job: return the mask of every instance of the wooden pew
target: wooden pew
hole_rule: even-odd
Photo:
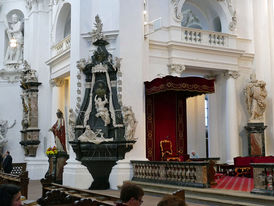
[[[14,184],[20,187],[22,195],[25,196],[26,200],[28,197],[28,183],[29,185],[28,171],[26,171],[26,163],[13,163],[13,169],[10,174],[2,172],[1,170],[0,175],[0,184]]]
[[[73,188],[71,187],[65,186],[51,182],[50,176],[48,179],[42,179],[41,181],[43,189],[42,196],[42,197],[37,200],[37,203],[42,206],[49,206],[53,205],[58,206],[84,206],[88,205],[97,206],[114,206],[119,199],[119,198],[89,190],[85,190]]]

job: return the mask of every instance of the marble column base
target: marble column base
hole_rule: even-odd
[[[81,164],[81,162],[74,160],[69,159],[64,167],[63,174],[63,185],[77,188],[82,189],[88,189],[93,179],[87,168]]]
[[[38,180],[43,179],[47,171],[49,166],[48,163],[48,159],[46,157],[44,158],[30,157],[26,157],[25,160],[27,164],[27,169],[30,180]]]
[[[132,166],[129,160],[121,160],[116,162],[118,164],[113,167],[109,177],[110,189],[118,190],[118,186],[121,186],[125,180],[131,180],[133,176],[133,171]]]

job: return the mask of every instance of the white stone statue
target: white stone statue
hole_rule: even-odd
[[[75,136],[74,129],[75,129],[76,121],[76,113],[72,110],[74,109],[69,109],[69,117],[68,124],[69,124],[68,128],[69,140],[74,140]]]
[[[123,106],[122,111],[123,119],[125,127],[125,139],[128,140],[136,140],[136,138],[134,137],[137,124],[137,122],[134,114],[131,107]]]
[[[95,116],[97,117],[101,117],[105,124],[104,125],[106,126],[111,123],[110,122],[109,112],[107,108],[105,106],[108,102],[108,100],[105,94],[104,97],[104,102],[101,97],[99,97],[96,95],[94,99],[95,105],[95,106],[97,112]]]
[[[200,21],[198,17],[196,17],[190,9],[186,9],[188,10],[184,10],[182,13],[183,17],[182,22],[182,26],[187,27],[188,27],[193,24],[198,24],[199,26]]]
[[[109,141],[113,141],[113,138],[107,138],[109,139],[104,138],[103,133],[99,130],[95,132],[92,130],[91,129],[89,125],[87,125],[85,131],[82,135],[78,137],[78,140],[82,142],[91,142],[96,144],[100,144],[102,142]]]
[[[7,25],[7,33],[9,40],[9,42],[5,57],[5,64],[17,64],[22,62],[23,54],[23,39],[24,41],[23,32],[23,24],[19,19],[17,14],[13,14],[11,17],[11,23],[10,21]]]
[[[95,21],[94,26],[95,24],[95,28],[91,33],[92,37],[94,40],[94,42],[98,40],[103,40],[104,38],[104,36],[102,32],[103,25],[99,16],[97,14],[95,17]]]
[[[6,136],[8,129],[12,128],[16,123],[16,120],[14,120],[14,123],[10,126],[8,125],[8,121],[6,120],[0,120],[0,147],[4,147],[3,146],[7,141]]]
[[[254,73],[250,75],[250,81],[245,89],[246,102],[249,114],[250,114],[249,122],[260,121],[264,120],[263,119],[263,117],[266,107],[266,100],[267,94],[266,87],[265,89],[266,83],[263,81],[259,81],[256,79],[256,75]]]

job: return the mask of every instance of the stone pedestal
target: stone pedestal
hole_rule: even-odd
[[[59,152],[55,155],[48,155],[49,167],[47,172],[45,176],[46,179],[50,175],[54,183],[62,184],[63,174],[63,169],[66,163],[66,160],[70,157],[64,152]]]
[[[21,96],[23,109],[23,116],[21,124],[23,128],[21,131],[21,140],[20,144],[24,147],[25,152],[25,156],[36,156],[36,152],[39,144],[40,143],[39,138],[39,133],[40,129],[38,127],[38,88],[41,83],[38,81],[35,70],[30,69],[30,65],[24,60],[24,69],[22,70],[21,83],[20,87],[23,89]]]
[[[249,156],[265,156],[265,144],[264,131],[267,126],[265,126],[263,122],[258,122],[260,123],[248,123],[246,127],[245,125],[245,129],[247,130],[248,136],[248,152]]]

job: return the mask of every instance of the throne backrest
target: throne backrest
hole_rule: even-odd
[[[166,154],[171,155],[173,154],[172,146],[172,142],[169,140],[168,140],[164,139],[166,140],[161,140],[160,143],[161,155],[163,158]]]

